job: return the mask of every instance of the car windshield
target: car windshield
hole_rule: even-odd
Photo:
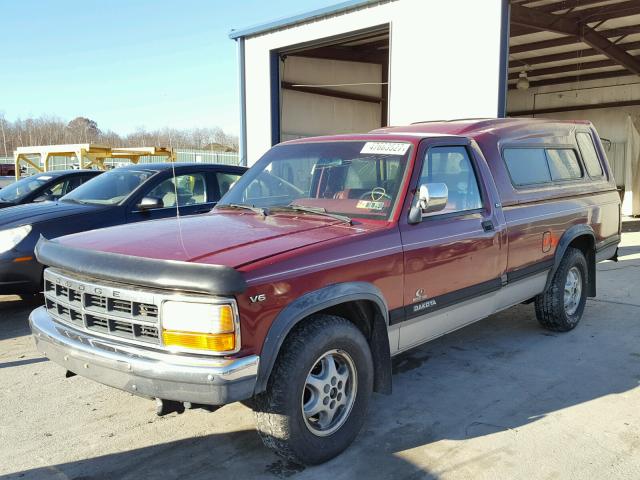
[[[377,141],[342,141],[280,145],[270,150],[254,165],[220,201],[218,208],[237,206],[253,206],[272,211],[282,208],[303,212],[305,207],[310,214],[313,208],[319,212],[337,214],[353,217],[387,220],[392,214],[402,182],[411,147],[410,143]]]
[[[87,204],[106,205],[114,205],[119,203],[129,196],[135,189],[157,172],[145,170],[115,169],[98,176],[88,181],[60,199],[61,201]]]
[[[29,194],[45,184],[53,178],[51,175],[44,174],[40,174],[24,178],[1,189],[0,192],[0,202],[15,202],[19,201]]]

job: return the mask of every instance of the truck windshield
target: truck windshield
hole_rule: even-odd
[[[40,175],[36,175],[25,178],[3,188],[0,192],[0,202],[18,202],[30,193],[42,186],[53,178],[51,175],[42,174]]]
[[[107,205],[114,205],[119,203],[129,196],[135,189],[157,172],[145,170],[115,169],[98,176],[80,186],[60,199],[63,201],[86,204]]]
[[[402,182],[411,147],[410,143],[375,141],[343,141],[293,144],[274,147],[257,162],[219,202],[218,208],[245,205],[276,211],[280,208],[302,211],[299,207],[310,207],[306,210],[310,213],[312,209],[323,212],[361,218],[388,219],[393,211]]]

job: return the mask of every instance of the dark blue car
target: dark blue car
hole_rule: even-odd
[[[41,291],[42,267],[34,257],[34,247],[41,235],[49,239],[69,234],[122,224],[176,216],[178,210],[181,216],[209,212],[220,198],[245,171],[244,167],[208,164],[163,164],[132,165],[111,170],[87,182],[55,202],[33,203],[0,210],[0,294],[29,294]]]
[[[53,171],[34,175],[18,180],[20,181],[10,183],[0,190],[0,208],[4,208],[33,202],[54,201],[69,193],[79,186],[103,172],[98,170],[63,170],[61,171]]]

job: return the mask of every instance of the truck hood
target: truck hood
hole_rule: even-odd
[[[141,257],[222,265],[236,268],[275,255],[338,237],[359,233],[361,229],[342,222],[313,215],[299,215],[279,214],[263,217],[255,213],[215,212],[210,214],[138,223],[103,229],[63,237],[59,240],[68,246]]]
[[[70,203],[71,202],[44,202],[42,203],[33,203],[13,206],[0,210],[0,229],[15,227],[28,224],[35,224],[43,221],[56,220],[61,218],[79,214],[88,213],[92,214],[105,207]]]

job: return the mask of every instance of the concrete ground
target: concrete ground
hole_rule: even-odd
[[[263,447],[254,430],[252,412],[240,404],[227,405],[214,413],[196,411],[156,418],[153,403],[78,377],[65,379],[63,369],[41,357],[35,350],[27,328],[27,313],[34,307],[14,297],[0,298],[0,474],[2,478],[94,480],[105,479],[144,479],[291,478],[296,480],[322,478],[335,480],[357,478],[404,479],[640,479],[640,233],[625,233],[619,263],[607,262],[599,265],[599,297],[589,300],[581,326],[567,334],[550,333],[538,327],[531,304],[518,306],[433,342],[395,360],[394,392],[392,396],[375,395],[364,429],[350,450],[325,465],[309,468],[286,463]]]

